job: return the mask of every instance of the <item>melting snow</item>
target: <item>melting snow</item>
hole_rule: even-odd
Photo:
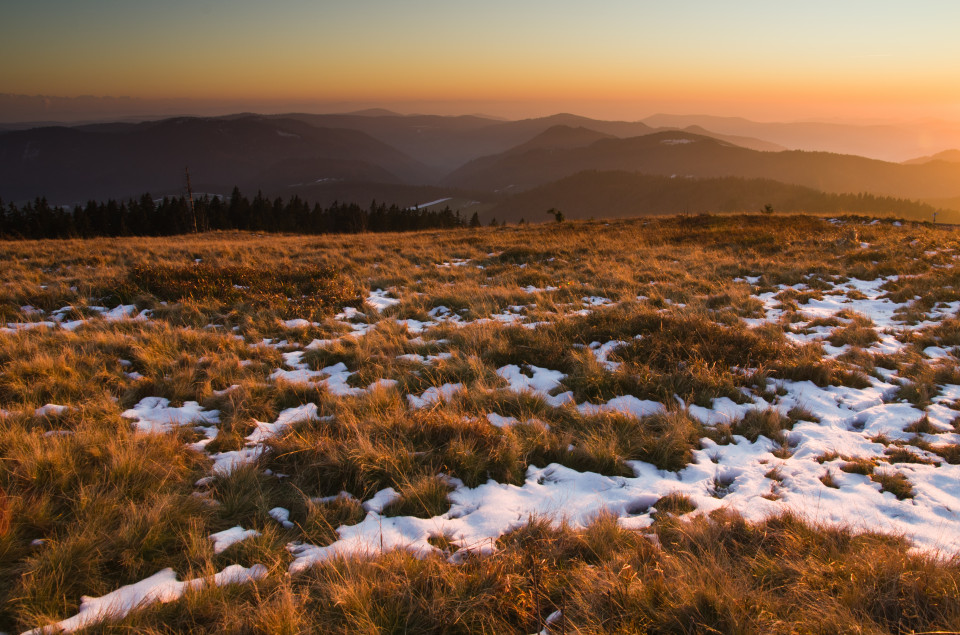
[[[289,529],[294,527],[294,523],[289,520],[290,512],[288,509],[281,507],[275,507],[268,511],[268,514],[285,528]]]
[[[303,405],[283,410],[279,415],[276,422],[266,422],[254,421],[255,431],[245,438],[252,444],[259,444],[282,433],[295,423],[306,420],[317,419],[317,406],[311,402]]]
[[[381,312],[390,307],[400,304],[401,300],[388,296],[386,290],[378,289],[371,292],[369,296],[366,299],[366,303],[372,307],[378,312]]]
[[[141,400],[134,408],[124,411],[121,416],[125,418],[134,419],[133,425],[142,432],[155,433],[167,433],[180,426],[195,423],[219,423],[219,411],[215,410],[205,411],[196,401],[188,401],[181,407],[169,407],[169,399],[157,397],[148,397]]]
[[[224,551],[234,544],[251,537],[255,537],[261,534],[253,529],[245,530],[240,526],[235,527],[212,534],[208,537],[214,542],[214,552],[218,554]]]
[[[56,631],[71,632],[94,625],[105,620],[122,618],[135,609],[156,603],[167,603],[177,600],[190,590],[198,590],[210,586],[221,586],[246,583],[264,578],[267,574],[267,568],[259,563],[248,568],[235,564],[229,566],[210,578],[197,578],[180,582],[172,568],[167,568],[139,582],[124,586],[101,597],[82,596],[78,614],[51,625],[28,631],[22,635],[42,635],[47,632]]]
[[[68,406],[52,404],[49,403],[34,410],[34,416],[37,417],[54,416],[63,414],[73,409]]]
[[[407,395],[408,402],[411,408],[415,409],[419,409],[444,401],[448,401],[458,392],[464,389],[463,383],[448,383],[438,387],[432,387],[423,392],[419,397],[415,395]]]

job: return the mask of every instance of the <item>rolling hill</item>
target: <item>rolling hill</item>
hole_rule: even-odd
[[[834,193],[861,192],[906,198],[945,198],[960,194],[960,165],[943,162],[935,162],[923,165],[903,165],[847,155],[804,151],[759,152],[701,135],[674,131],[656,133],[628,139],[603,139],[585,147],[556,150],[533,149],[519,154],[511,152],[471,162],[449,175],[445,181],[447,185],[470,189],[501,191],[519,191],[547,183],[587,170],[622,170],[669,176],[765,178]]]
[[[351,129],[361,131],[397,149],[434,169],[434,175],[438,178],[474,159],[503,152],[524,143],[555,126],[580,127],[613,137],[627,137],[651,133],[653,129],[642,123],[600,121],[568,114],[516,121],[505,121],[475,116],[401,115],[379,112],[323,115],[298,114],[281,115],[317,126]]]
[[[789,149],[781,145],[755,138],[737,135],[726,135],[713,132],[706,129],[701,126],[693,126],[684,127],[683,131],[692,134],[711,137],[735,145],[750,149],[767,152],[777,152]]]
[[[864,125],[824,122],[758,122],[738,117],[722,117],[706,115],[683,115],[657,114],[642,121],[655,128],[670,128],[685,129],[691,126],[700,126],[718,134],[758,138],[794,150],[820,151],[858,155],[888,161],[900,162],[913,157],[930,154],[947,148],[960,146],[960,125],[936,121],[924,121],[904,124]]]
[[[321,127],[347,128],[361,131],[397,149],[434,169],[437,179],[475,159],[508,151],[535,138],[554,127],[581,128],[609,137],[624,138],[640,136],[656,132],[655,128],[641,122],[605,121],[565,113],[516,121],[505,121],[470,115],[463,116],[403,115],[380,110],[359,113],[314,115],[310,114],[288,114],[279,117],[296,119]],[[697,128],[690,131],[753,149],[773,151],[785,148],[769,142],[744,136],[718,134],[703,128]]]
[[[0,131],[0,198],[21,202],[42,195],[55,204],[70,204],[91,199],[124,198],[149,192],[155,196],[184,193],[184,167],[189,166],[195,191],[227,194],[235,185],[247,192],[261,191],[268,196],[297,196],[326,205],[336,201],[368,204],[373,200],[412,206],[439,199],[478,201],[481,209],[510,204],[507,197],[588,171],[614,171],[706,179],[739,177],[760,190],[749,205],[769,199],[757,178],[829,193],[863,193],[919,200],[941,207],[955,207],[960,193],[960,165],[950,151],[902,164],[824,152],[785,151],[776,143],[738,134],[709,131],[693,123],[684,129],[655,129],[642,122],[601,121],[569,114],[507,122],[480,116],[401,115],[383,110],[343,114],[263,116],[246,113],[214,118],[183,117],[140,123],[119,122]],[[759,130],[750,122],[712,118],[706,122],[739,132]],[[652,123],[686,124],[687,118],[651,118]],[[722,210],[712,198],[706,205]]]
[[[935,161],[944,161],[954,163],[960,163],[960,150],[956,149],[949,149],[930,156],[921,157],[902,162],[905,164],[923,164]]]
[[[184,191],[184,167],[189,165],[195,190],[227,193],[235,184],[248,191],[288,192],[291,186],[327,181],[413,183],[429,181],[430,171],[419,162],[368,135],[355,130],[320,128],[295,120],[247,115],[222,118],[179,118],[136,124],[104,124],[76,127],[52,127],[0,133],[0,195],[10,201],[44,195],[53,202],[66,203],[93,198],[111,198],[137,195],[148,191],[157,195]]]

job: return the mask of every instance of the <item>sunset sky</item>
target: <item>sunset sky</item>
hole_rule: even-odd
[[[387,106],[401,111],[478,112],[507,116],[541,115],[564,110],[595,116],[638,119],[656,112],[705,112],[773,120],[804,118],[884,119],[933,117],[960,120],[960,1],[808,0],[804,2],[689,0],[667,2],[611,1],[567,1],[353,0],[349,2],[294,0],[167,0],[161,3],[130,0],[13,0],[5,5],[0,28],[0,93],[68,97],[87,95],[173,101],[179,104],[214,104],[225,110]]]

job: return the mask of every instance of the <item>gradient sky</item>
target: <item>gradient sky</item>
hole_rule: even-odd
[[[960,1],[846,0],[787,2],[778,0],[578,1],[351,0],[342,2],[279,0],[270,3],[247,0],[7,0],[0,25],[0,93],[60,96],[126,96],[145,99],[213,100],[232,105],[278,103],[383,105],[408,110],[480,111],[506,115],[531,115],[566,110],[590,115],[636,119],[660,111],[738,114],[763,119],[826,117],[878,119],[936,117],[960,120]]]

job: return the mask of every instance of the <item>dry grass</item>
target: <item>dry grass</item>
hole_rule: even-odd
[[[394,551],[373,559],[335,560],[294,579],[269,580],[254,587],[205,591],[173,604],[140,611],[115,626],[150,633],[187,630],[297,632],[472,632],[529,633],[543,627],[547,616],[562,607],[565,623],[555,622],[550,632],[604,633],[609,632],[687,633],[694,632],[785,633],[803,631],[882,633],[956,630],[960,620],[956,597],[957,566],[909,553],[903,541],[884,536],[810,527],[794,516],[781,516],[753,526],[732,513],[717,513],[709,519],[664,520],[653,535],[659,548],[645,536],[617,528],[614,518],[602,516],[581,532],[538,520],[499,539],[497,554],[452,565],[439,556],[420,558]]]
[[[892,273],[914,273],[888,285],[893,299],[909,300],[918,321],[960,292],[960,279],[923,254],[926,245],[960,249],[954,234],[915,225],[895,234],[888,223],[862,227],[856,243],[840,228],[814,218],[680,217],[653,220],[579,223],[410,234],[313,237],[219,234],[161,239],[0,243],[0,323],[40,320],[27,306],[90,320],[74,331],[41,328],[0,337],[0,506],[0,580],[0,630],[24,630],[74,614],[82,595],[98,596],[172,566],[182,578],[208,575],[230,564],[266,563],[270,575],[254,584],[197,591],[174,603],[149,607],[105,628],[150,633],[187,632],[537,632],[557,608],[565,615],[548,632],[900,632],[960,630],[958,562],[917,555],[899,538],[814,526],[790,515],[750,524],[730,512],[704,517],[679,493],[657,500],[654,525],[645,534],[623,529],[607,514],[580,530],[540,517],[499,538],[491,555],[464,554],[452,536],[431,536],[437,552],[416,557],[403,551],[328,561],[298,576],[287,576],[291,540],[326,546],[367,515],[360,502],[388,486],[401,495],[384,513],[432,518],[449,510],[449,477],[474,487],[492,480],[521,485],[529,468],[555,463],[612,476],[632,476],[631,460],[678,472],[691,463],[702,439],[769,438],[788,456],[787,431],[798,421],[816,421],[805,409],[753,411],[727,428],[706,429],[686,409],[725,396],[738,403],[775,394],[769,380],[810,380],[819,385],[868,386],[867,374],[890,366],[908,379],[897,396],[926,405],[956,373],[919,355],[925,346],[960,346],[956,319],[920,331],[903,355],[885,357],[855,350],[837,359],[825,359],[819,344],[793,345],[786,336],[790,321],[750,329],[742,320],[762,315],[754,294],[804,282],[809,290],[779,296],[785,308],[799,309],[848,275],[868,280]],[[298,422],[270,440],[257,463],[196,486],[210,471],[210,459],[186,446],[203,436],[188,423],[167,435],[138,435],[121,413],[145,397],[166,397],[175,407],[191,400],[220,411],[219,436],[206,448],[213,453],[241,449],[259,421],[273,421],[286,408],[315,403],[319,417]],[[575,401],[599,403],[624,394],[665,404],[663,414],[637,417],[549,406],[541,395],[512,393],[495,371],[508,363],[560,371],[567,375],[554,393],[572,390]],[[392,378],[398,387],[353,397],[269,379],[288,353],[316,339],[337,341],[304,351],[303,362],[314,371],[343,362],[355,388]],[[441,305],[467,322],[506,311],[548,323],[534,329],[491,322],[436,327],[415,340],[396,319],[426,320]],[[839,469],[868,476],[899,498],[911,496],[911,482],[885,462],[848,460]],[[869,346],[878,336],[872,325],[857,317],[831,325],[833,345]],[[410,410],[407,397],[447,383],[463,383],[468,390],[420,410]],[[262,534],[215,555],[207,535],[239,524]],[[94,308],[124,301],[151,312],[150,320],[108,322]],[[380,313],[361,302],[370,289],[393,290],[401,302]],[[378,325],[365,336],[344,337],[352,328],[330,317],[345,307],[359,309],[353,323]],[[912,444],[953,464],[960,460],[956,445],[930,444],[919,438]],[[889,463],[932,461],[897,445],[887,452]],[[614,370],[597,360],[590,344],[625,341],[607,356]],[[283,528],[269,514],[274,507],[288,508],[293,527]],[[612,304],[580,314],[589,296],[607,297]],[[498,429],[485,419],[490,412],[519,421]],[[70,407],[62,414],[34,415],[47,402]],[[427,362],[397,356],[450,354]],[[293,329],[282,323],[290,317],[312,320]],[[918,421],[911,431],[929,434],[933,424]],[[860,240],[873,244],[868,258],[860,254]],[[832,468],[821,481],[836,487]],[[784,475],[769,471],[774,487]],[[733,279],[758,276],[755,285]]]

